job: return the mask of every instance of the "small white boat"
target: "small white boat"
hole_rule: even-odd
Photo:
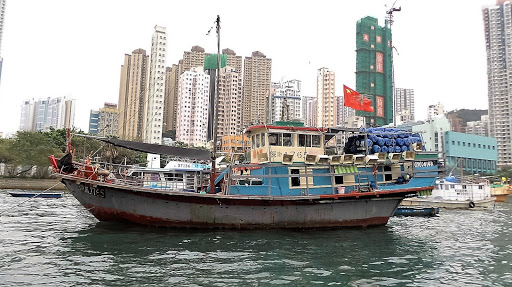
[[[483,181],[474,183],[468,182],[459,183],[442,180],[437,182],[431,196],[421,197],[407,198],[403,200],[401,205],[406,206],[426,206],[439,207],[449,209],[487,208],[493,205],[496,199],[491,196],[491,188],[488,181]]]

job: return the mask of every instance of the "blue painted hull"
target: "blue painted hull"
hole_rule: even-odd
[[[32,198],[30,197],[45,198],[60,198],[64,195],[61,193],[40,193],[42,194],[34,193],[29,193],[13,192],[9,192],[10,195],[14,197],[25,197]]]
[[[434,216],[439,213],[439,207],[407,207],[399,206],[396,211],[395,210],[394,216]]]

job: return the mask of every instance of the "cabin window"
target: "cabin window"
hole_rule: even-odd
[[[481,185],[479,185],[479,189],[483,189],[483,186]]]
[[[445,190],[449,190],[449,185],[445,184],[445,186],[444,184]]]
[[[320,135],[312,135],[312,147],[319,147],[321,146],[320,141],[321,143],[320,139]]]
[[[252,135],[251,139],[252,145],[253,150],[255,147],[255,135]]]
[[[257,134],[256,137],[256,148],[259,148],[260,146],[260,134]]]
[[[391,181],[392,179],[392,174],[390,173],[385,173],[384,176],[384,181]],[[391,166],[384,166],[384,172],[391,172],[392,170]]]
[[[343,176],[335,176],[335,184],[337,185],[342,184],[344,183],[343,178]]]
[[[131,176],[136,177],[140,177],[141,175],[141,173],[139,172],[133,172],[131,175]]]
[[[164,173],[164,176],[167,181],[183,181],[183,174],[177,173]]]
[[[262,147],[266,145],[265,140],[266,137],[264,136],[267,134],[261,134],[261,145]]]
[[[280,145],[281,141],[281,134],[277,133],[269,133],[268,137],[269,145],[276,146]]]
[[[301,147],[305,147],[306,145],[306,135],[302,134],[299,134],[298,137],[298,146]]]
[[[291,186],[300,186],[300,177],[292,177],[290,178],[291,184]],[[295,175],[296,175],[300,174],[299,169],[290,169],[290,174]]]
[[[466,185],[462,185],[462,189],[467,189],[467,186]]]
[[[282,146],[292,146],[292,134],[288,133],[284,133],[282,136],[283,141]]]
[[[450,188],[454,189],[455,187],[455,185],[450,185]]]

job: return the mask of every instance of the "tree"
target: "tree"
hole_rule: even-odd
[[[14,143],[11,150],[14,157],[14,164],[24,166],[23,170],[28,170],[33,167],[38,166],[34,177],[43,178],[49,176],[49,169],[48,171],[49,163],[48,156],[52,154],[59,156],[61,152],[55,145],[53,141],[49,138],[47,134],[40,132],[34,132],[18,131],[15,138]]]

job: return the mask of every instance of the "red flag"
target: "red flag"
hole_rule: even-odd
[[[344,85],[343,87],[344,89],[344,106],[347,106],[355,109],[356,110],[370,112],[374,112],[374,110],[371,104],[371,100],[364,97],[354,90]]]

